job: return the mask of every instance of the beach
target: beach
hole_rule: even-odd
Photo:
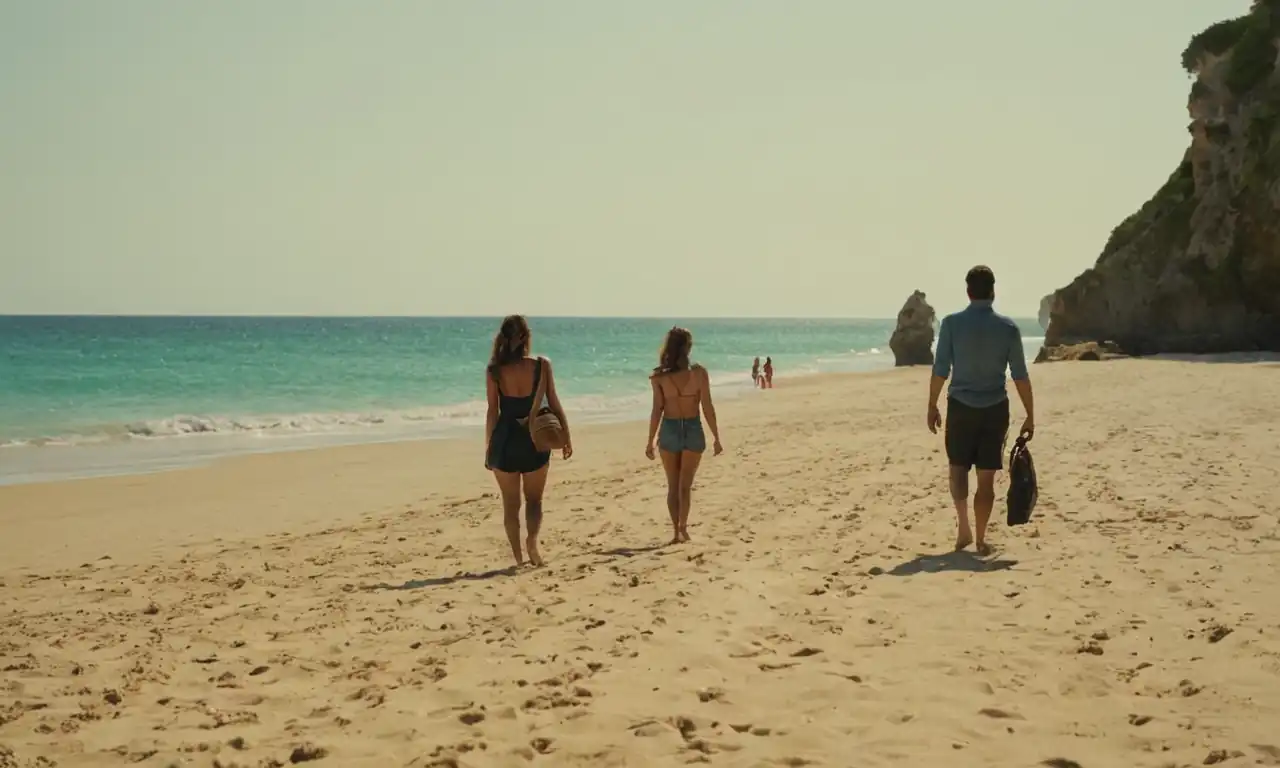
[[[1280,570],[1277,363],[1119,360],[1032,366],[1039,430],[1032,444],[1042,493],[1031,525],[1006,529],[1001,478],[988,558],[947,553],[955,534],[941,438],[925,429],[926,369],[779,378],[776,389],[726,399],[719,409],[726,454],[705,460],[698,476],[688,544],[670,547],[662,468],[644,459],[643,423],[590,424],[575,431],[575,458],[553,463],[541,548],[549,565],[512,574],[494,483],[483,469],[480,436],[238,456],[170,472],[0,487],[0,768],[35,766],[615,766],[1103,766],[1280,765],[1280,620],[1275,609]]]

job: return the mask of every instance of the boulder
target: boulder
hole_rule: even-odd
[[[933,347],[935,335],[936,312],[927,302],[925,294],[917,289],[907,300],[897,317],[897,322],[889,343],[895,357],[895,366],[930,365],[934,362]]]
[[[1113,342],[1086,342],[1070,345],[1043,346],[1035,359],[1035,363],[1067,361],[1097,361],[1108,360],[1126,357],[1122,350]]]

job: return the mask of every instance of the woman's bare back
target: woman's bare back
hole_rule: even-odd
[[[679,419],[700,418],[700,403],[704,395],[705,370],[696,364],[687,370],[661,374],[655,377],[663,397],[663,414],[666,418]]]
[[[526,357],[498,368],[497,375],[500,392],[508,397],[526,397],[533,394],[534,390],[535,358]]]

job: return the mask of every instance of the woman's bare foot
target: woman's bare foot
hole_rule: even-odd
[[[676,545],[682,542],[680,532],[677,528],[673,533],[673,537],[668,544],[668,546]]]
[[[973,541],[972,533],[967,530],[961,530],[958,535],[955,546],[955,551],[961,551],[970,545]]]
[[[678,532],[677,537],[679,541],[687,543],[691,541],[690,537],[687,531],[687,529],[682,527]]]
[[[976,546],[976,551],[978,555],[985,556],[990,555],[993,551],[991,546],[985,542],[979,542]]]
[[[536,567],[540,567],[545,564],[540,554],[536,539],[528,538],[526,541],[526,548],[528,552],[530,564]]]

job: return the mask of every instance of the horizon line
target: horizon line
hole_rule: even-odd
[[[183,319],[472,319],[499,320],[506,316],[499,314],[346,314],[274,313],[206,313],[185,314],[165,313],[70,313],[54,312],[6,313],[0,312],[0,318],[38,318]],[[692,320],[826,320],[856,321],[861,320],[895,320],[897,315],[879,316],[850,316],[828,315],[795,316],[729,315],[675,315],[655,316],[633,315],[542,315],[520,312],[530,319],[573,320],[669,320],[673,318]],[[1038,320],[1034,315],[1021,316],[1010,312],[1009,317]]]

